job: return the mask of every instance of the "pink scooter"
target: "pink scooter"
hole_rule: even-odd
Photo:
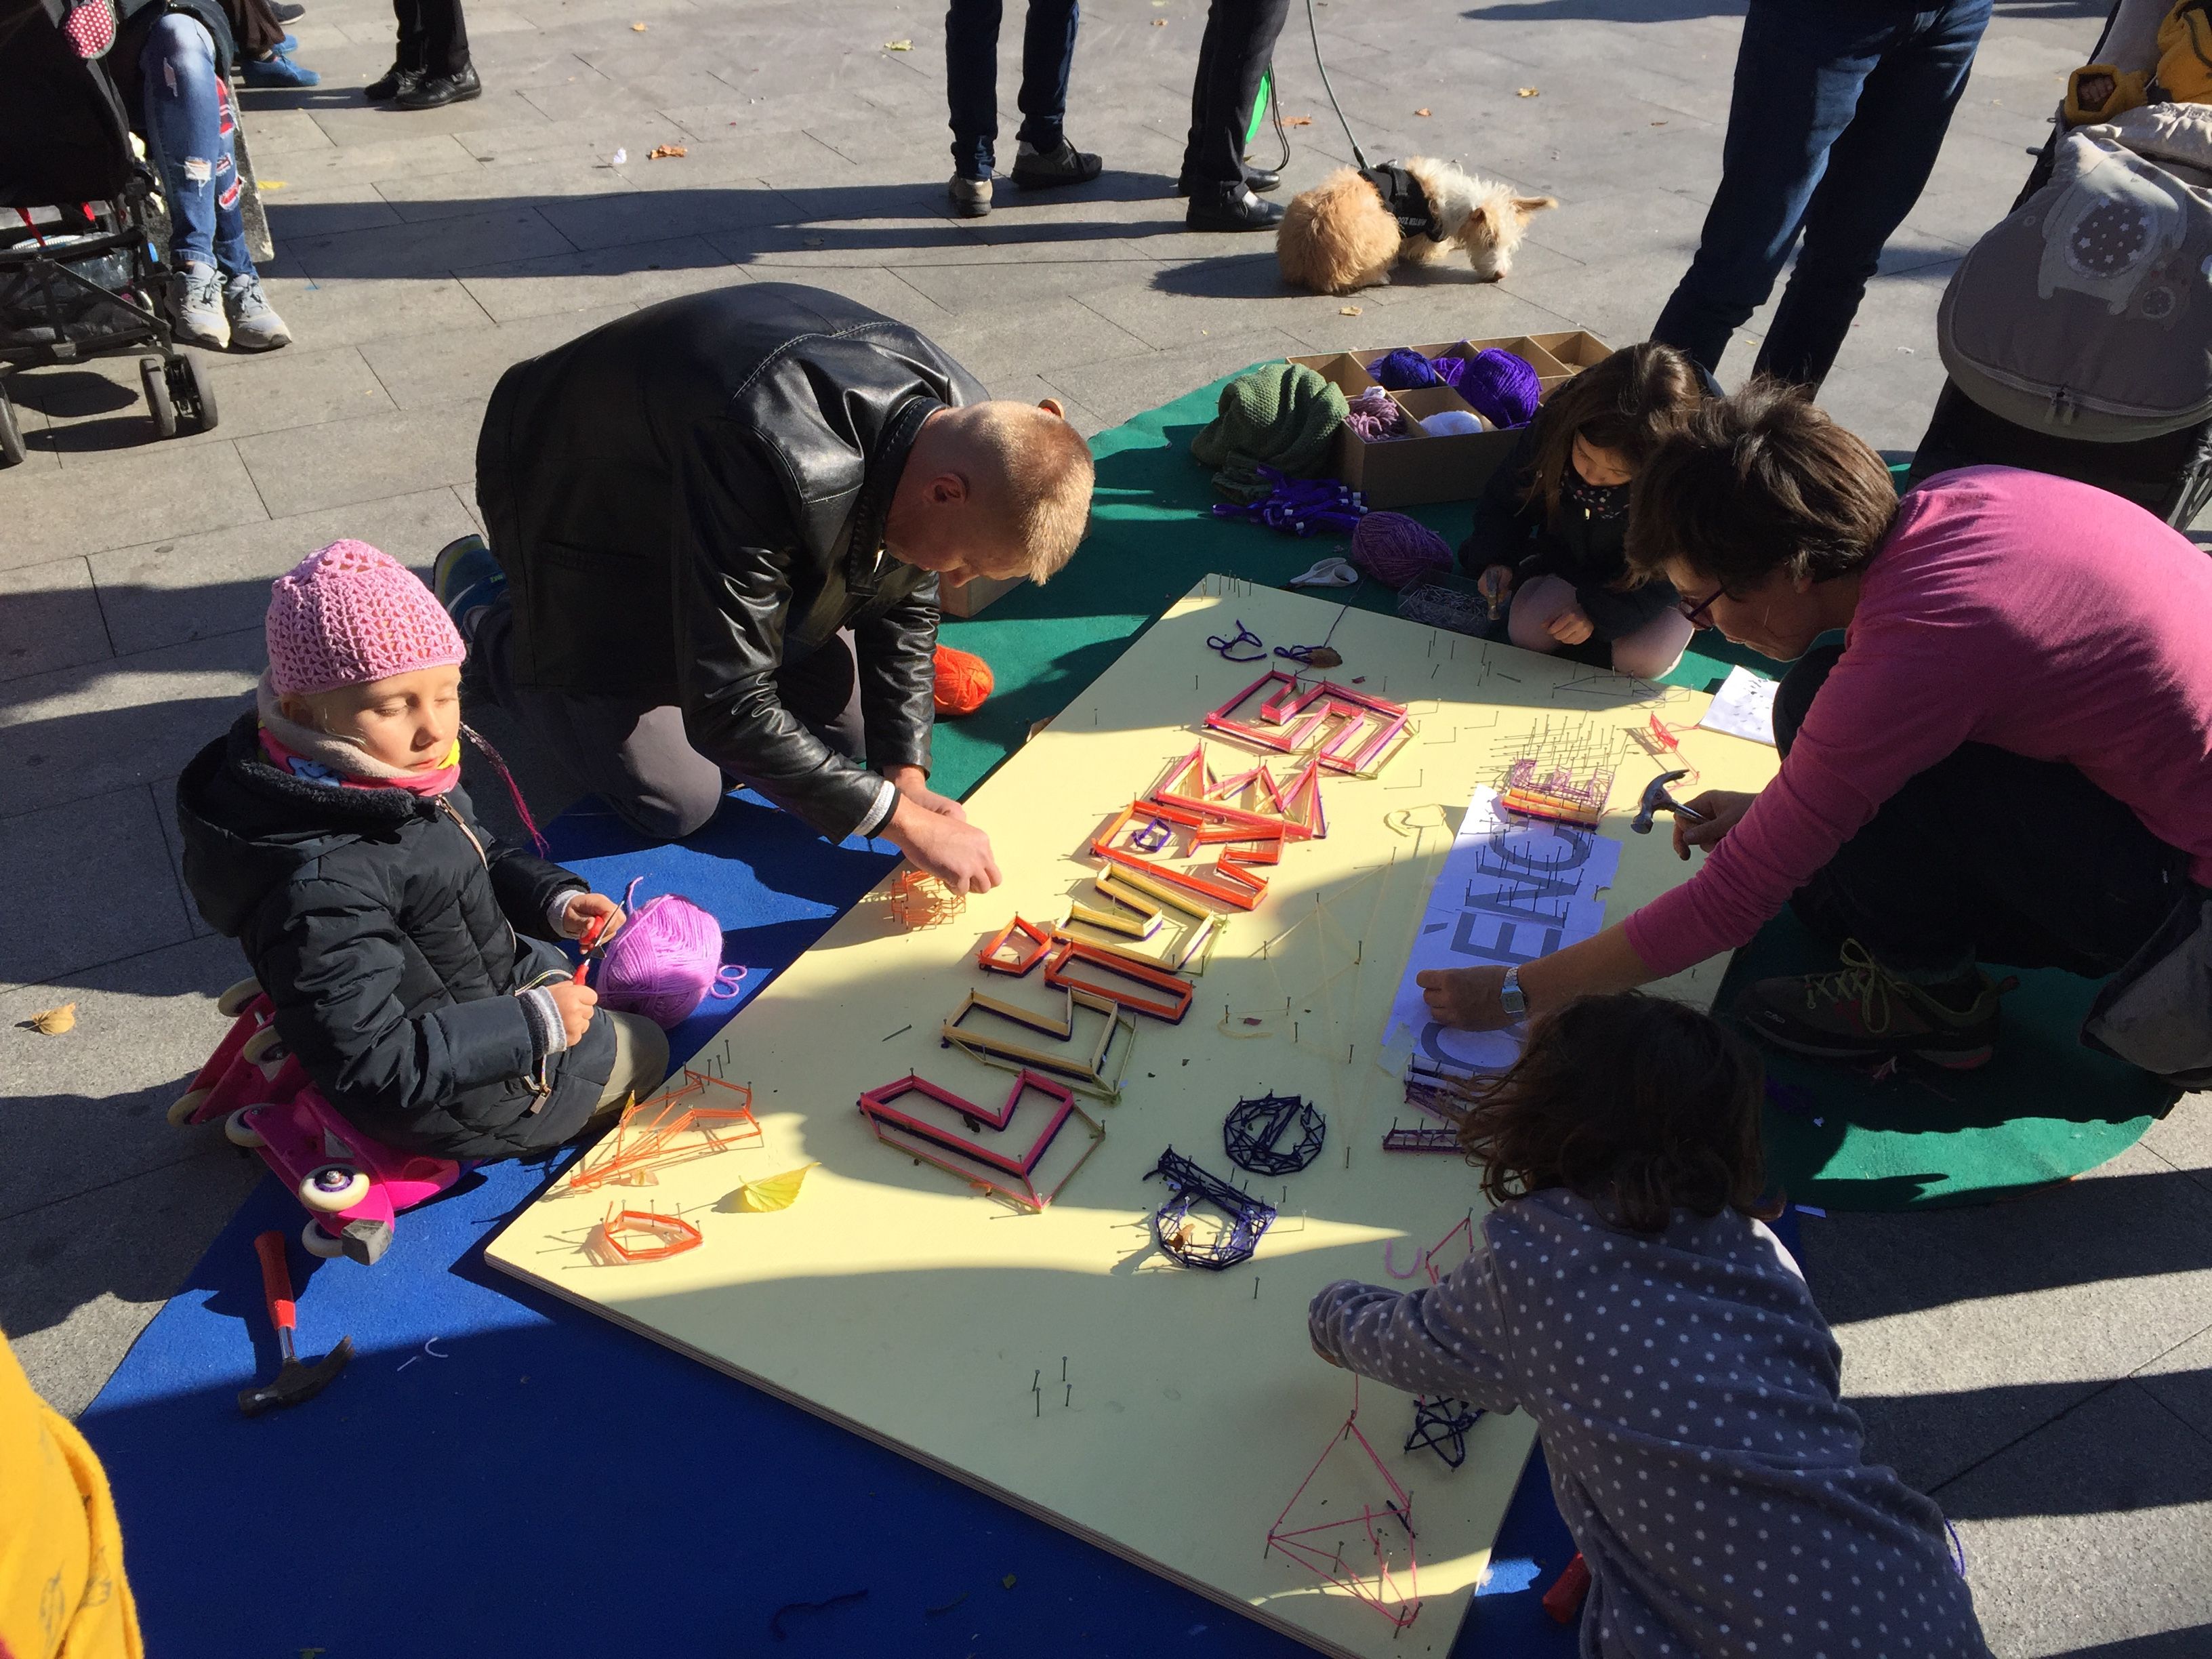
[[[257,1152],[280,1179],[290,1185],[312,1216],[301,1236],[306,1250],[318,1258],[349,1257],[367,1266],[376,1262],[390,1244],[397,1212],[420,1204],[454,1184],[463,1167],[453,1160],[402,1152],[368,1139],[330,1106],[308,1079],[304,1068],[283,1047],[274,1024],[272,1005],[251,977],[231,987],[217,1001],[218,1011],[234,1023],[167,1115],[179,1127],[222,1118],[227,1139]]]

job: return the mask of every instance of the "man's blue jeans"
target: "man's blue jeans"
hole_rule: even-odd
[[[1716,369],[1732,331],[1763,304],[1802,234],[1797,263],[1758,358],[1755,370],[1816,388],[1833,363],[1888,238],[1916,204],[1932,169],[1990,13],[1990,0],[1942,0],[1915,9],[1894,0],[1750,0],[1735,73],[1720,182],[1692,263],[1653,328],[1653,337],[1681,348],[1708,370]]]
[[[994,144],[998,131],[996,57],[1003,0],[950,0],[945,25],[947,78],[954,164],[959,176],[975,179],[990,178],[995,162]],[[1024,35],[1023,76],[1018,106],[1024,118],[1017,137],[1042,153],[1055,150],[1060,143],[1079,13],[1079,0],[1029,0]]]
[[[234,125],[228,88],[216,71],[214,42],[204,25],[187,15],[170,12],[152,24],[140,58],[149,149],[159,171],[171,222],[171,264],[179,271],[191,263],[216,265],[226,276],[253,272],[246,242],[232,136]]]

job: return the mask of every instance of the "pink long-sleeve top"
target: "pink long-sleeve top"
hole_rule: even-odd
[[[1867,567],[1843,654],[1825,681],[1775,779],[1692,878],[1629,917],[1626,934],[1638,956],[1660,977],[1747,942],[1903,783],[1970,741],[2071,766],[2132,811],[2154,836],[2189,854],[2194,880],[2212,886],[2212,558],[2145,511],[2094,487],[2025,471],[1978,466],[1938,476],[1904,497],[1893,530]]]

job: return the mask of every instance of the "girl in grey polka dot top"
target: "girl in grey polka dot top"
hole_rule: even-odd
[[[1711,1018],[1676,1004],[1626,994],[1581,999],[1537,1026],[1518,1065],[1474,1096],[1462,1135],[1494,1206],[1482,1224],[1487,1246],[1434,1287],[1408,1293],[1346,1281],[1323,1289],[1310,1306],[1311,1340],[1322,1358],[1408,1392],[1459,1396],[1490,1411],[1528,1410],[1546,1447],[1558,1504],[1591,1571],[1580,1651],[1607,1659],[1786,1655],[1794,1659],[1899,1659],[1988,1654],[1936,1504],[1865,1457],[1860,1423],[1838,1401],[1840,1352],[1789,1253],[1761,1221],[1760,1073],[1756,1060]]]

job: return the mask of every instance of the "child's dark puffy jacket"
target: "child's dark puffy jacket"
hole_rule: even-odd
[[[555,893],[586,885],[570,871],[498,845],[476,822],[462,789],[428,799],[397,788],[338,787],[295,776],[268,762],[259,746],[256,716],[249,713],[197,757],[179,779],[178,805],[185,882],[209,926],[238,940],[275,1008],[277,1030],[332,1106],[372,1136],[401,1149],[459,1158],[501,1158],[556,1146],[576,1133],[593,1109],[613,1067],[611,1024],[595,1018],[578,1047],[552,1057],[550,1092],[540,1097],[529,1080],[541,1056],[517,988],[565,967],[545,913]]]

